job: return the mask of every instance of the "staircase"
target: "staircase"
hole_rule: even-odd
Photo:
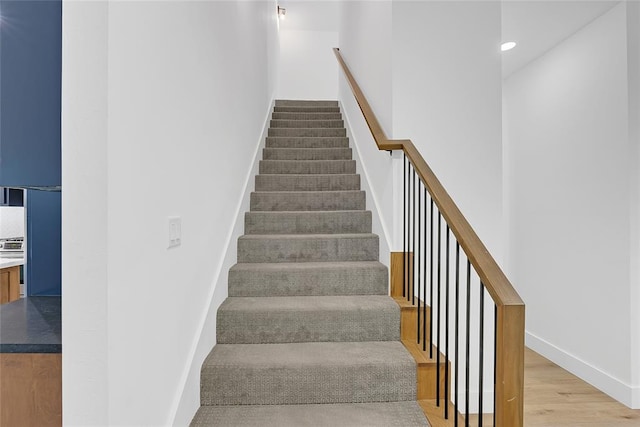
[[[371,233],[371,212],[365,210],[365,195],[362,191],[337,101],[276,101],[270,128],[251,199],[251,211],[245,215],[245,234],[238,239],[238,262],[229,271],[229,295],[217,312],[217,343],[203,364],[201,372],[201,406],[190,425],[198,426],[429,426],[416,400],[416,363],[400,342],[400,307],[388,295],[388,269],[379,262],[379,237]]]

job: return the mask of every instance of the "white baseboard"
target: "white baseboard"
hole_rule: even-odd
[[[275,102],[273,98],[263,123],[263,130],[255,150],[251,167],[247,172],[243,188],[243,192],[238,201],[235,212],[235,220],[226,237],[224,249],[224,258],[220,260],[216,268],[207,300],[208,304],[203,313],[198,332],[195,336],[189,353],[188,362],[185,366],[181,380],[181,387],[176,393],[169,418],[172,426],[188,427],[200,404],[200,371],[202,363],[215,344],[217,310],[228,294],[228,269],[237,262],[237,250],[236,241],[244,232],[244,213],[250,209],[250,196],[253,189],[254,176],[258,173],[262,150],[265,146],[271,115]]]
[[[607,373],[537,336],[527,331],[525,338],[526,346],[540,354],[566,370],[577,376],[623,404],[633,409],[640,409],[640,387],[634,387],[623,382]]]

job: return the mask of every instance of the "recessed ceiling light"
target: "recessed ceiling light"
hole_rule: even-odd
[[[502,43],[501,47],[501,51],[507,51],[513,49],[516,45],[516,43],[511,41],[509,42]]]

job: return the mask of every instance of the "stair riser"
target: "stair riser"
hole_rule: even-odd
[[[293,308],[284,309],[258,310],[226,309],[224,303],[217,312],[217,329],[216,342],[222,344],[251,344],[317,342],[356,342],[379,341],[395,341],[400,339],[399,327],[400,317],[400,310],[396,303],[389,299],[392,306],[377,304],[369,306],[319,307],[313,310],[297,310]],[[363,296],[338,298],[355,298],[361,300],[368,298]],[[258,300],[272,300],[276,297],[255,299]],[[252,298],[243,297],[239,300],[247,300]]]
[[[328,236],[320,238],[285,238],[245,239],[241,237],[238,241],[238,262],[243,263],[316,262],[349,261],[374,261],[378,260],[379,245],[377,236],[365,237],[338,237]]]
[[[279,149],[265,148],[263,151],[263,159],[266,160],[352,160],[352,152],[350,148],[344,148],[324,149],[326,148],[316,149],[309,148],[303,149],[299,149],[285,148]]]
[[[349,402],[382,402],[415,400],[416,378],[416,370],[389,365],[377,365],[346,367],[317,366],[309,367],[291,367],[280,369],[254,367],[244,369],[232,367],[204,367],[202,372],[201,405],[255,405],[332,403]],[[388,384],[395,384],[394,388],[384,387]]]
[[[360,190],[360,175],[350,174],[352,175],[257,175],[255,179],[255,187],[256,191],[335,191]]]
[[[344,128],[344,122],[341,120],[271,120],[270,125],[273,128]]]
[[[380,264],[375,267],[336,267],[308,269],[301,269],[291,268],[276,270],[270,268],[251,270],[241,268],[237,266],[229,271],[229,297],[297,296],[365,295],[386,295],[388,291],[388,271]]]
[[[348,138],[344,137],[325,137],[327,138],[319,137],[266,137],[266,148],[293,148],[297,149],[316,148],[349,148],[349,143]]]
[[[332,100],[275,100],[275,107],[331,107],[338,108],[338,101]]]
[[[262,174],[356,174],[356,165],[354,160],[335,160],[301,161],[292,161],[264,160],[259,162],[259,173]]]
[[[272,119],[277,120],[342,120],[342,114],[338,112],[339,113],[298,113],[274,112],[272,115]]]
[[[340,107],[310,107],[288,106],[275,106],[274,109],[274,113],[284,112],[297,113],[340,113]]]
[[[417,402],[378,402],[374,403],[345,403],[330,405],[325,404],[315,405],[279,405],[205,406],[200,407],[190,427],[205,427],[216,426],[237,427],[241,426],[278,427],[288,426],[305,427],[334,426],[344,425],[347,419],[350,426],[385,427],[393,426],[410,427],[429,427],[422,410]]]
[[[363,210],[366,206],[366,197],[363,191],[336,192],[331,191],[325,192],[305,192],[251,193],[250,202],[250,207],[251,211],[312,211],[335,210]]]
[[[371,233],[371,211],[349,211],[347,212],[246,212],[245,217],[245,234],[322,234]]]
[[[297,137],[346,137],[346,129],[342,128],[268,128],[268,136]]]

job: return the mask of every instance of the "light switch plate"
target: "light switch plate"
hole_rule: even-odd
[[[168,217],[168,228],[169,242],[168,247],[170,248],[178,246],[181,244],[181,217]]]

